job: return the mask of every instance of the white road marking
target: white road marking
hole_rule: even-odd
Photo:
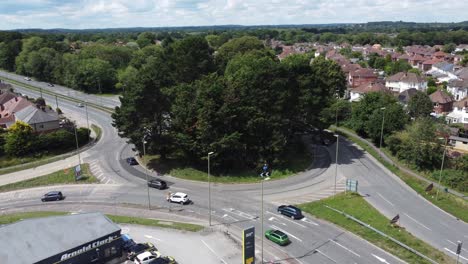
[[[97,177],[97,178],[101,178],[103,175],[102,171]]]
[[[324,253],[317,249],[315,251],[326,257],[328,259],[334,262],[335,263],[339,263]]]
[[[237,210],[233,208],[228,208],[230,209],[223,209],[224,211],[229,212],[230,212],[241,217],[243,217],[247,219],[256,219],[256,217],[254,217],[254,216],[244,212]]]
[[[217,254],[216,253],[204,240],[201,240],[208,249],[217,257],[224,263],[227,264],[227,262],[225,261]]]
[[[358,257],[360,257],[360,255],[351,250],[337,242],[331,239],[328,240],[330,241],[344,249]]]
[[[418,221],[407,214],[406,213],[402,213],[412,220],[423,227],[431,231],[432,230],[423,224],[419,222]]]
[[[291,220],[286,217],[282,216],[284,215],[280,215],[267,211],[266,212],[266,213],[271,214],[277,216],[281,217],[280,218],[288,221],[304,228],[305,228],[307,227],[301,224],[297,223],[297,221],[295,221]]]
[[[105,184],[108,184],[110,180],[111,179],[108,179]]]
[[[124,227],[121,229],[121,233],[129,233],[130,232],[130,228],[126,227]]]
[[[377,193],[381,198],[393,207],[394,207],[394,204],[389,201],[385,198],[379,193]]]
[[[239,221],[239,220],[227,214],[225,214],[221,217],[224,218],[231,218],[235,220],[233,221]]]
[[[444,248],[445,250],[455,255],[456,257],[457,255],[457,254],[451,250],[447,248]],[[461,255],[458,256],[463,259],[468,261],[468,258],[466,258]]]
[[[385,259],[373,254],[371,255],[373,256],[381,262],[383,263],[390,264],[390,263],[385,260]]]
[[[319,224],[312,221],[304,217],[304,218],[301,219],[301,221],[311,224],[317,226],[319,226]]]
[[[301,242],[303,241],[299,238],[287,232],[282,229],[280,229],[280,228],[273,225],[269,226],[274,229],[276,229],[288,235],[289,236],[290,236]]]
[[[275,222],[276,219],[276,222],[282,225],[286,226],[286,224],[279,221],[274,217],[271,217],[267,220]]]
[[[163,241],[162,240],[154,237],[150,235],[143,235],[147,238],[152,239],[159,241]]]
[[[446,240],[446,241],[456,246],[458,246],[458,244],[447,239]],[[466,249],[462,248],[462,251],[468,252]]]

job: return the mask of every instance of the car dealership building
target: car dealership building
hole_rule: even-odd
[[[105,263],[120,258],[122,254],[121,228],[101,213],[84,213],[82,214],[77,214],[30,219],[23,220],[12,224],[0,226],[0,263],[5,264],[28,264],[32,263],[45,264],[59,263],[62,264],[76,264]]]

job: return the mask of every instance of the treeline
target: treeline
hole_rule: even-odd
[[[450,134],[443,120],[436,120],[430,116],[432,109],[432,103],[427,93],[419,92],[410,100],[406,109],[390,94],[373,92],[367,94],[358,102],[352,104],[346,101],[340,101],[326,110],[328,119],[334,118],[333,112],[339,112],[338,118],[341,124],[353,129],[360,135],[373,141],[379,147],[382,135],[382,147],[386,147],[394,156],[420,171],[426,172],[438,180],[444,152],[445,138]],[[468,191],[468,155],[446,154],[442,181],[452,188],[462,191]]]
[[[259,39],[252,37],[235,38],[220,46],[215,55],[206,38],[199,36],[190,36],[174,42],[165,47],[147,46],[141,50],[141,59],[139,64],[134,64],[126,68],[121,81],[126,87],[121,103],[113,115],[114,124],[122,135],[128,138],[141,150],[143,139],[147,141],[147,152],[161,155],[162,159],[178,158],[196,166],[204,163],[208,152],[214,151],[213,166],[219,171],[228,171],[254,168],[266,161],[276,166],[282,162],[286,147],[294,137],[296,132],[302,132],[312,127],[325,128],[330,124],[320,118],[322,109],[333,103],[337,91],[343,94],[345,87],[345,78],[339,66],[335,62],[326,60],[322,57],[316,58],[311,62],[311,55],[307,54],[291,56],[280,62],[270,48],[266,48]]]

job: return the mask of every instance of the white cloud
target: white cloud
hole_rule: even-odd
[[[1,29],[28,28],[53,28],[57,27],[68,28],[88,28],[154,26],[171,26],[237,24],[247,25],[270,24],[303,24],[365,22],[369,21],[398,20],[421,22],[455,22],[467,19],[465,10],[468,10],[468,4],[463,1],[445,0],[403,0],[399,1],[377,0],[13,0],[4,0],[0,11]]]

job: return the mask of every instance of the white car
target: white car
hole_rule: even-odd
[[[31,81],[31,78],[27,77],[24,77],[24,80],[29,81]]]
[[[187,194],[180,192],[175,192],[177,193],[170,194],[168,195],[167,200],[167,201],[177,203],[184,204],[189,202],[190,201]]]
[[[162,256],[161,255],[160,253],[156,251],[150,252],[147,251],[140,254],[135,257],[134,262],[136,264],[147,264],[154,260],[155,259],[156,259]]]

